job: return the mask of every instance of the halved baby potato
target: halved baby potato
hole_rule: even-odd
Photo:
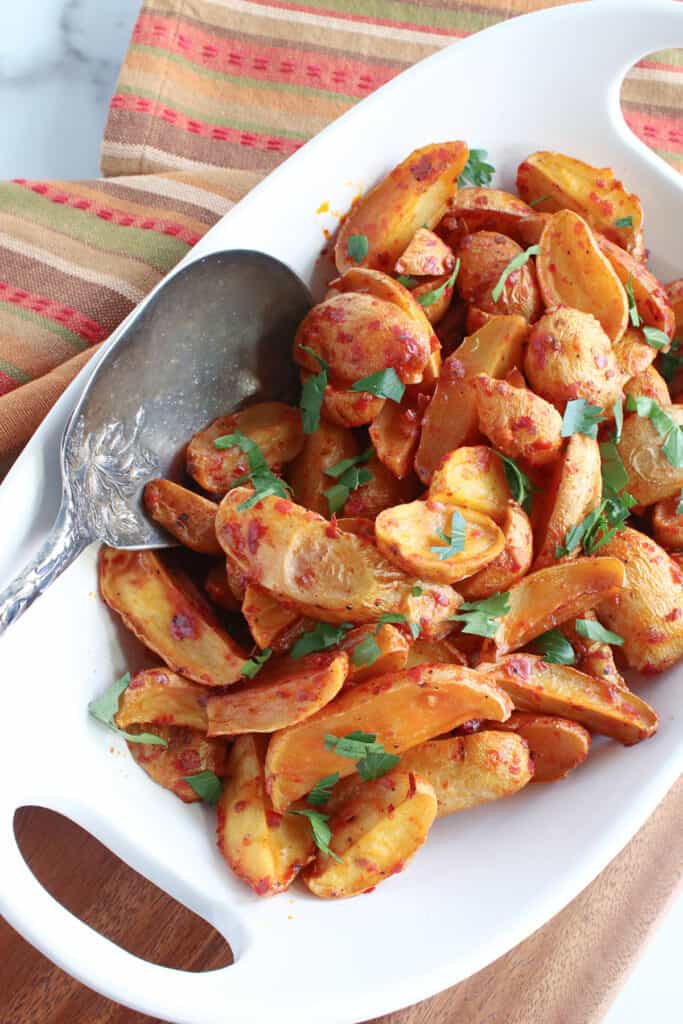
[[[679,496],[673,496],[656,503],[653,509],[652,518],[652,524],[655,538],[665,549],[674,550],[683,550],[683,513],[678,513]]]
[[[564,545],[569,530],[578,525],[599,503],[602,491],[601,459],[598,441],[580,433],[574,433],[569,439],[565,452],[554,468],[552,477],[536,503],[534,510],[536,517],[536,557],[534,561],[534,571],[552,565],[556,560],[556,547]],[[578,546],[569,557],[576,557],[580,550]]]
[[[241,610],[246,621],[255,644],[262,649],[270,648],[277,653],[282,653],[289,649],[298,636],[313,625],[311,621],[301,616],[297,609],[288,606],[260,587],[251,584],[246,587]]]
[[[145,669],[135,674],[121,696],[115,722],[120,729],[126,730],[132,725],[155,725],[184,726],[205,733],[207,728],[207,718],[206,707],[207,689],[165,668]]]
[[[660,406],[667,407],[672,403],[668,387],[666,382],[652,364],[626,382],[623,389],[625,395],[644,396],[653,398]]]
[[[523,250],[515,241],[505,235],[489,231],[478,231],[464,237],[456,249],[456,256],[460,261],[457,285],[459,293],[466,302],[487,313],[503,315],[519,315],[529,322],[534,322],[542,312],[542,302],[534,263],[530,260],[508,273],[500,297],[495,299],[493,293],[503,273],[512,261],[520,256]]]
[[[644,263],[604,236],[597,233],[596,240],[601,250],[607,258],[624,286],[629,284],[632,289],[636,307],[640,319],[644,325],[655,327],[671,338],[675,328],[675,316],[664,288],[657,279],[647,268]],[[668,346],[662,350],[667,351]]]
[[[629,326],[617,343],[613,343],[613,350],[619,372],[624,381],[629,381],[637,375],[647,370],[656,358],[657,351],[645,341],[642,331]]]
[[[445,222],[456,217],[461,223],[466,234],[482,231],[499,233],[513,239],[519,244],[525,247],[537,242],[543,227],[543,217],[516,195],[498,189],[475,187],[460,188],[449,202],[449,207]],[[538,237],[529,239],[535,228]]]
[[[306,437],[302,450],[288,467],[287,478],[293,492],[293,499],[300,505],[327,517],[329,513],[328,501],[323,492],[335,482],[325,472],[345,459],[356,457],[359,453],[359,446],[351,430],[325,420],[321,419],[317,430]]]
[[[588,755],[591,739],[590,732],[577,722],[557,716],[518,711],[514,711],[506,722],[495,725],[496,729],[511,730],[527,742],[534,768],[532,782],[537,783],[556,781],[563,778],[582,763]]]
[[[490,597],[497,593],[506,591],[528,572],[533,556],[533,537],[531,525],[527,515],[517,503],[509,501],[506,517],[502,527],[505,544],[500,554],[485,567],[471,577],[460,582],[458,589],[466,601],[476,601]]]
[[[146,510],[152,519],[163,527],[170,533],[184,546],[201,554],[213,555],[222,554],[215,533],[215,521],[216,507],[215,503],[167,479],[158,479],[149,482],[144,488],[144,502]]]
[[[679,493],[683,484],[683,467],[673,466],[662,451],[666,438],[659,435],[650,419],[633,413],[625,416],[621,439],[617,447],[628,476],[626,489],[640,505],[648,506]],[[683,406],[672,406],[664,409],[679,426],[683,424]]]
[[[499,380],[485,374],[480,374],[472,378],[470,384],[475,400],[480,431],[488,437],[493,446],[512,459],[522,458],[532,466],[541,466],[553,462],[559,457],[562,447],[562,418],[555,407],[530,390],[512,386],[504,380]]]
[[[187,727],[168,725],[150,725],[146,723],[139,725],[130,725],[126,731],[130,733],[150,732],[165,740],[166,746],[128,742],[128,748],[134,760],[157,784],[171,791],[186,803],[196,802],[201,798],[186,778],[208,771],[220,777],[226,773],[226,744],[222,739],[208,739],[203,731]]]
[[[428,401],[427,395],[419,394],[405,394],[400,404],[390,401],[385,403],[379,415],[370,425],[369,434],[380,462],[399,480],[405,479],[412,472],[413,462],[420,436],[423,413]]]
[[[455,258],[451,249],[440,237],[422,226],[415,233],[402,254],[396,262],[394,269],[398,275],[424,276],[437,276],[451,273],[455,264]]]
[[[485,445],[463,446],[446,455],[432,476],[429,488],[429,498],[450,502],[473,509],[487,515],[500,525],[505,521],[511,495],[502,460],[495,451]]]

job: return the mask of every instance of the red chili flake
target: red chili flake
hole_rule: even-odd
[[[236,802],[233,806],[233,811],[236,813],[241,813],[246,809],[248,805],[248,801],[244,800],[241,800]]]
[[[412,770],[409,774],[409,798],[411,798],[415,795],[416,791],[416,785],[415,776]]]
[[[181,640],[189,638],[194,639],[197,635],[196,623],[186,614],[179,612],[174,615],[171,621],[170,631],[173,637],[178,640]]]
[[[530,656],[520,655],[516,655],[511,657],[505,666],[505,671],[508,675],[526,680],[532,677],[534,669],[534,661]]]
[[[432,172],[432,161],[431,156],[427,154],[423,154],[418,161],[410,166],[410,171],[413,177],[418,181],[422,181],[429,177]]]
[[[247,533],[247,545],[251,554],[256,555],[262,537],[267,535],[267,529],[260,520],[253,519],[249,523]]]
[[[256,882],[253,886],[255,892],[259,895],[264,895],[268,893],[270,889],[270,881],[266,878],[262,878]]]
[[[282,815],[278,813],[271,809],[266,810],[266,820],[267,824],[270,829],[275,829],[279,827],[282,819]]]
[[[337,524],[337,519],[336,514],[333,514],[330,521],[329,525],[325,528],[325,533],[328,538],[335,539],[339,536],[341,532]]]
[[[681,617],[681,609],[677,607],[671,610],[665,617],[665,621],[671,622],[675,621]]]
[[[530,429],[533,425],[533,421],[531,417],[527,415],[525,415],[517,418],[511,425],[513,429],[523,430],[524,429]]]

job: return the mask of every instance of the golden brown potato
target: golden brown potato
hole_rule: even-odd
[[[508,274],[500,298],[494,299],[493,292],[501,276],[512,260],[519,256],[523,251],[517,243],[505,235],[487,231],[478,231],[462,238],[455,255],[461,260],[457,281],[458,291],[465,301],[487,313],[507,315],[519,315],[529,322],[535,321],[542,312],[542,304],[535,267],[531,260]]]
[[[318,429],[306,437],[302,451],[290,465],[288,469],[287,478],[293,490],[293,499],[299,504],[324,516],[329,514],[328,503],[323,491],[333,483],[332,479],[325,475],[327,469],[346,459],[359,455],[359,447],[351,431],[321,418]],[[395,405],[390,402],[388,406]]]
[[[400,481],[385,465],[376,458],[372,458],[365,464],[365,468],[372,474],[371,479],[352,491],[343,507],[343,517],[373,519],[383,510],[412,499],[416,494],[419,488],[413,473]],[[332,486],[335,481],[329,478],[327,486]],[[387,405],[394,405],[390,401]]]
[[[304,438],[301,414],[299,410],[279,402],[266,402],[253,405],[235,414],[217,419],[193,437],[188,446],[186,456],[188,473],[205,491],[222,496],[239,478],[250,471],[247,457],[237,445],[227,449],[217,449],[214,443],[217,438],[239,431],[258,445],[268,465],[276,471],[296,457],[303,445]]]
[[[653,362],[657,354],[656,350],[644,340],[644,336],[640,330],[628,327],[622,337],[613,345],[613,349],[618,368],[623,380],[627,381],[646,370]]]
[[[625,579],[624,565],[616,557],[584,557],[571,562],[556,564],[530,574],[508,590],[510,609],[500,621],[499,627],[492,641],[485,644],[486,654],[493,650],[500,656],[525,645],[545,631],[596,606],[606,598],[619,593]]]
[[[549,212],[560,210],[572,210],[612,241],[638,256],[642,254],[642,237],[643,211],[638,197],[625,191],[610,168],[598,168],[563,154],[548,151],[533,153],[518,167],[517,188],[520,195],[527,203],[534,202],[534,210]],[[620,227],[616,226],[618,221],[626,222]]]
[[[679,496],[674,496],[656,503],[653,510],[652,519],[653,530],[656,540],[666,549],[678,550],[683,549],[683,515],[676,511],[679,501]]]
[[[626,293],[615,271],[600,249],[586,221],[575,213],[565,209],[553,215],[544,228],[537,263],[538,278],[543,299],[547,307],[565,305],[595,316],[612,342],[617,342],[627,328],[628,310]]]
[[[459,584],[458,589],[467,602],[484,599],[497,593],[506,591],[528,572],[533,556],[533,536],[529,518],[521,507],[510,500],[503,526],[505,546],[499,555],[484,568],[474,575]]]
[[[560,305],[546,313],[532,328],[524,364],[524,370],[531,387],[542,397],[563,410],[566,402],[578,398],[605,408],[611,407],[621,395],[622,381],[610,340],[597,319],[589,313]]]
[[[207,689],[165,668],[143,670],[135,674],[121,696],[115,722],[120,729],[126,730],[132,725],[163,725],[187,727],[205,733],[207,728],[206,699]]]
[[[339,648],[347,653],[349,658],[349,667],[345,687],[351,686],[373,677],[400,670],[406,666],[411,646],[405,634],[395,625],[385,623],[379,626],[372,624],[357,627],[349,631],[340,642]],[[367,664],[363,658],[356,664],[353,657],[360,645],[370,637],[373,637],[378,651],[376,659]]]
[[[270,895],[286,890],[301,868],[313,859],[315,848],[309,823],[303,817],[277,814],[273,809],[264,784],[263,762],[266,738],[245,735],[237,738],[230,753],[227,778],[217,809],[217,843],[219,851],[231,869],[259,895]]]
[[[402,254],[396,262],[394,269],[398,275],[425,276],[437,276],[451,273],[455,264],[455,258],[451,249],[439,236],[425,228],[418,228]]]
[[[479,374],[471,380],[470,385],[474,393],[480,431],[488,437],[493,446],[509,457],[525,459],[531,466],[540,466],[553,462],[559,457],[562,447],[562,417],[552,405],[528,389],[515,388],[505,381],[496,379],[486,374]]]
[[[630,394],[651,397],[665,408],[671,404],[671,400],[666,382],[653,366],[648,366],[646,369],[632,377],[624,386],[624,395]]]
[[[103,546],[100,553],[100,589],[105,602],[120,616],[127,627],[149,648],[159,654],[170,668],[194,681],[211,686],[222,686],[238,681],[247,654],[222,627],[206,602],[187,579],[179,573],[171,573],[155,552],[117,550]]]
[[[675,317],[664,288],[651,272],[646,267],[643,262],[612,242],[602,235],[596,234],[596,240],[601,250],[607,258],[624,286],[630,283],[639,317],[644,325],[654,327],[664,332],[670,339],[673,335],[675,326]]]
[[[359,537],[374,544],[375,542],[374,521],[364,517],[348,517],[344,516],[336,519],[336,528]]]
[[[658,673],[670,667],[683,656],[683,575],[679,567],[657,543],[637,530],[626,528],[603,546],[605,554],[623,561],[626,577],[624,588],[618,594],[601,601],[595,609],[602,623],[623,638],[622,654],[631,667],[645,673]]]
[[[127,731],[131,733],[151,732],[165,740],[167,746],[129,742],[128,748],[134,760],[156,783],[173,792],[185,803],[197,802],[200,798],[186,778],[208,770],[221,777],[226,772],[226,752],[225,741],[218,739],[207,739],[203,731],[190,728],[167,725],[130,725]]]
[[[297,610],[283,604],[266,591],[256,585],[247,585],[241,610],[256,645],[263,650],[269,647],[277,653],[284,653],[303,632],[312,627],[312,622],[301,616]]]
[[[471,508],[490,516],[497,524],[502,524],[506,519],[509,501],[511,496],[502,460],[492,449],[484,445],[461,447],[445,456],[433,474],[429,488],[429,497],[450,502]]]
[[[549,663],[537,656],[526,654],[507,655],[497,663],[481,665],[481,675],[493,679],[512,699],[516,708],[537,713],[558,715],[578,722],[591,731],[612,737],[625,745],[631,745],[649,737],[657,730],[658,716],[648,704],[636,695],[565,665]]]
[[[215,555],[222,553],[215,535],[215,523],[216,505],[211,501],[169,480],[159,479],[148,482],[144,490],[144,505],[150,517],[171,533],[182,545],[202,554]]]
[[[498,729],[510,730],[524,739],[528,744],[534,768],[532,783],[542,783],[555,781],[563,778],[582,763],[588,755],[591,740],[590,733],[582,726],[575,721],[557,716],[515,711],[506,722],[494,727]]]
[[[461,600],[451,588],[425,583],[419,596],[410,593],[420,581],[405,575],[383,557],[370,542],[334,527],[320,516],[283,499],[268,497],[249,510],[237,511],[248,492],[237,487],[224,498],[217,515],[217,534],[229,557],[234,560],[250,581],[264,588],[276,597],[305,614],[325,621],[362,623],[376,620],[386,613],[405,614],[410,621],[417,622],[428,636],[438,632],[457,608]]]
[[[522,317],[494,317],[477,332],[464,340],[459,347],[445,362],[432,399],[424,414],[421,436],[415,460],[416,471],[423,483],[428,484],[434,471],[446,455],[465,444],[477,443],[477,415],[475,398],[469,384],[470,379],[481,372],[493,377],[503,377],[521,361],[522,349],[527,333],[527,324]]]
[[[313,893],[321,898],[346,898],[368,891],[390,876],[400,872],[426,839],[436,814],[437,803],[433,788],[417,774],[399,768],[378,779],[368,782],[337,809],[329,822],[332,833],[330,845],[336,859],[320,851],[313,866],[305,872],[303,879]]]
[[[451,664],[467,666],[467,662],[462,652],[447,638],[437,641],[428,641],[420,637],[410,646],[405,667],[412,668],[419,665],[432,664]]]
[[[424,314],[432,325],[439,324],[446,314],[452,302],[455,290],[455,283],[451,280],[452,274],[446,273],[439,276],[420,279],[420,283],[411,290],[411,294],[424,310]],[[426,380],[427,374],[422,380]]]
[[[447,231],[452,218],[457,218],[462,224],[463,233],[468,234],[481,231],[494,232],[510,237],[525,248],[539,240],[543,225],[543,218],[517,196],[501,190],[491,188],[467,187],[458,190],[449,202],[449,212],[444,220]],[[534,229],[537,236],[529,241],[529,237],[534,234]]]
[[[477,511],[440,499],[431,498],[426,501],[416,501],[386,509],[375,520],[377,546],[382,554],[404,571],[438,583],[454,583],[474,574],[494,560],[503,550],[505,539],[502,531],[491,518]],[[454,514],[459,528],[464,530],[464,543],[461,550],[448,555],[449,541]]]
[[[419,440],[424,409],[428,401],[427,395],[419,394],[406,394],[400,404],[390,401],[385,403],[379,415],[370,425],[369,434],[381,463],[399,480],[406,478],[411,472],[415,454]]]
[[[554,564],[556,547],[564,545],[568,531],[579,524],[599,503],[602,491],[601,461],[598,441],[579,433],[570,436],[563,456],[554,468],[552,477],[537,501],[534,510],[536,514],[536,557],[534,561],[534,571]],[[570,557],[580,554],[578,546]]]
[[[368,392],[356,392],[328,385],[324,391],[323,412],[325,417],[332,423],[343,428],[355,428],[369,424],[379,415],[385,403],[385,399],[376,396]],[[303,384],[310,375],[302,372],[301,379]]]
[[[345,691],[312,718],[277,733],[271,738],[266,760],[266,772],[271,798],[276,809],[282,810],[311,790],[318,779],[337,770],[342,778],[354,773],[356,762],[325,749],[324,737],[328,733],[341,738],[356,730],[374,734],[388,753],[398,753],[452,729],[470,719],[484,717],[502,721],[508,717],[512,707],[510,700],[496,686],[492,686],[473,670],[452,665],[425,665],[372,678]]]
[[[613,649],[608,643],[588,639],[576,631],[576,619],[570,619],[559,627],[560,632],[564,634],[570,642],[574,650],[576,658],[575,668],[580,671],[628,691],[628,686],[616,667]],[[582,614],[582,619],[594,622],[598,621],[594,611],[587,611]]]
[[[349,270],[333,283],[336,291],[368,294],[380,300],[392,303],[414,321],[420,335],[426,331],[431,336],[432,357],[437,359],[436,370],[438,376],[438,365],[439,345],[438,340],[429,325],[428,307],[423,307],[415,298],[413,293],[394,278],[383,272],[360,266]],[[423,381],[429,376],[431,360],[424,369]],[[448,291],[452,294],[452,288]]]
[[[204,581],[204,590],[212,603],[229,612],[240,612],[241,602],[234,595],[228,583],[225,560],[222,560],[220,564],[214,565],[208,572]]]
[[[339,650],[314,653],[297,659],[287,657],[265,665],[253,681],[233,688],[228,693],[209,695],[206,706],[208,725],[207,735],[214,736],[273,732],[309,718],[332,700],[342,688],[348,672],[349,662],[347,654]]]
[[[358,264],[390,272],[417,230],[424,225],[432,229],[442,217],[448,200],[455,190],[458,177],[468,160],[468,149],[464,142],[454,141],[425,146],[414,151],[385,178],[354,206],[341,227],[335,247],[335,263],[340,274]],[[349,252],[349,239],[359,235],[366,236],[368,247],[367,257],[356,259],[353,254],[353,244]]]
[[[628,475],[628,482],[625,489],[642,505],[647,506],[677,494],[683,485],[683,469],[671,465],[662,450],[665,439],[659,435],[650,419],[632,413],[625,417],[618,450]],[[674,406],[664,409],[679,425],[683,424],[683,408]]]

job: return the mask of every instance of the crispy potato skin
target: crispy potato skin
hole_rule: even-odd
[[[527,325],[523,317],[494,317],[479,330],[466,339],[445,362],[432,399],[424,414],[421,437],[415,459],[415,469],[423,483],[428,484],[434,471],[446,455],[463,445],[475,442],[478,438],[476,400],[470,386],[471,379],[479,373],[486,373],[492,377],[503,377],[521,361],[523,345],[527,334]]]
[[[271,738],[266,759],[268,787],[275,809],[282,810],[308,792],[319,778],[337,770],[342,778],[354,773],[355,762],[324,749],[325,733],[344,736],[357,729],[374,733],[388,752],[397,753],[456,727],[469,719],[486,717],[504,721],[512,710],[511,701],[495,686],[491,686],[472,670],[458,665],[425,665],[373,678],[344,691],[332,703],[308,720],[276,733]]]
[[[226,611],[231,612],[236,612],[240,610],[241,601],[236,598],[229,584],[224,560],[219,564],[212,566],[204,579],[204,589],[211,602]]]
[[[420,637],[410,646],[405,667],[412,668],[419,665],[430,664],[450,664],[467,666],[467,662],[462,652],[455,647],[448,637],[439,641],[428,641]]]
[[[449,211],[442,223],[447,231],[453,224],[453,220],[459,221],[461,233],[469,234],[481,231],[498,233],[509,237],[525,248],[538,241],[543,225],[543,218],[517,196],[499,189],[472,187],[467,187],[458,190],[449,202]],[[535,231],[538,236],[531,241],[527,240]]]
[[[622,381],[611,342],[597,319],[590,314],[560,305],[547,313],[532,327],[524,365],[525,374],[531,386],[541,397],[554,404],[563,412],[566,401],[581,398],[605,408],[610,407],[620,398]]]
[[[187,448],[186,463],[188,474],[207,492],[218,495],[224,494],[238,478],[249,471],[247,457],[238,446],[223,450],[215,448],[214,441],[219,437],[239,430],[258,445],[269,466],[276,470],[293,459],[300,451],[304,442],[302,419],[299,410],[280,402],[264,402],[250,406],[238,413],[217,419],[193,437]]]
[[[511,497],[502,461],[491,448],[485,445],[461,447],[446,455],[433,474],[429,488],[429,497],[451,502],[471,508],[489,516],[500,525],[506,520],[509,502]]]
[[[415,498],[420,486],[412,473],[400,480],[377,458],[372,458],[365,466],[372,475],[371,479],[352,491],[343,507],[343,516],[349,518],[375,519],[383,510]],[[330,478],[328,487],[335,482]],[[387,405],[395,404],[388,401]]]
[[[542,312],[542,303],[534,264],[530,261],[508,275],[500,298],[496,302],[492,293],[502,274],[510,262],[524,251],[517,243],[505,235],[487,231],[478,231],[463,238],[455,252],[461,263],[457,281],[458,291],[465,301],[487,313],[503,315],[519,315],[529,322],[535,321]]]
[[[521,458],[533,466],[542,466],[555,461],[561,452],[563,440],[561,435],[562,417],[552,405],[528,389],[515,388],[503,380],[498,380],[485,374],[478,374],[470,383],[475,399],[480,431],[488,437],[494,447],[512,459]]]
[[[656,540],[665,548],[674,550],[683,549],[683,514],[677,514],[676,510],[679,498],[674,496],[656,503],[653,509],[652,518],[652,524]]]
[[[515,654],[504,657],[497,663],[481,665],[482,675],[492,679],[511,697],[517,709],[565,717],[578,722],[591,731],[609,736],[625,745],[632,745],[652,735],[658,727],[658,715],[648,704],[634,694],[565,665],[547,663],[540,657],[527,654]]]
[[[624,386],[624,395],[632,394],[636,396],[645,396],[654,398],[662,407],[670,406],[671,400],[666,381],[652,365],[632,377]]]
[[[283,604],[266,591],[255,585],[247,585],[241,609],[255,643],[261,650],[272,648],[277,654],[287,651],[297,637],[307,629],[312,628],[313,623],[300,615],[297,610]]]
[[[419,847],[423,845],[436,815],[437,803],[433,787],[418,774],[398,768],[382,777],[367,783],[336,810],[330,822],[332,833],[330,847],[341,859],[341,864],[320,851],[314,864],[303,875],[304,882],[314,894],[323,898],[343,898],[353,896],[373,888],[383,880],[401,871]]]
[[[474,734],[430,741],[408,751],[401,757],[401,768],[414,771],[427,780],[433,788],[437,799],[437,818],[478,806],[516,793],[534,778],[534,765],[526,739],[512,732],[508,735],[497,731],[483,731]]]
[[[496,593],[506,591],[528,572],[533,556],[533,536],[529,518],[521,507],[510,500],[503,526],[505,545],[499,555],[484,568],[471,577],[460,582],[458,589],[466,601],[475,601],[489,597]]]
[[[301,452],[288,467],[287,478],[293,490],[293,497],[298,504],[314,511],[323,516],[328,516],[328,503],[323,491],[334,483],[333,479],[325,475],[327,470],[341,461],[359,455],[359,447],[351,431],[321,418],[319,428],[306,438]]]
[[[534,768],[532,783],[542,783],[556,781],[563,778],[582,763],[588,755],[591,737],[589,732],[577,722],[557,716],[536,714],[529,712],[515,711],[506,722],[496,726],[497,729],[511,730],[527,742]]]
[[[165,668],[146,669],[135,674],[121,696],[115,720],[118,727],[124,730],[135,724],[163,725],[187,727],[205,733],[207,728],[206,699],[207,689]]]
[[[643,263],[618,245],[608,240],[604,235],[596,234],[596,239],[600,249],[607,258],[624,286],[630,279],[637,309],[643,324],[661,329],[671,339],[675,328],[675,316],[664,288]]]
[[[120,615],[127,627],[148,647],[159,655],[171,669],[197,682],[212,686],[223,686],[237,681],[247,655],[222,627],[209,607],[186,579],[176,572],[172,575],[154,551],[125,551],[102,547],[100,554],[100,589],[105,602]]]
[[[370,438],[376,450],[379,461],[399,480],[405,479],[411,472],[415,454],[419,440],[424,410],[429,401],[427,396],[419,393],[415,395],[406,394],[400,404],[389,401],[385,403],[379,415],[371,424],[369,430]]]
[[[191,728],[168,725],[151,725],[145,724],[128,726],[129,733],[151,732],[165,739],[168,744],[166,748],[153,744],[128,743],[128,748],[134,760],[156,783],[171,791],[185,803],[196,802],[201,798],[184,778],[208,770],[221,777],[226,772],[226,754],[225,741],[218,739],[208,739],[202,731]]]
[[[455,141],[425,146],[414,151],[384,179],[354,206],[341,227],[335,247],[335,260],[338,271],[342,273],[356,266],[348,251],[349,238],[356,234],[364,234],[368,240],[368,256],[361,262],[363,266],[390,272],[417,230],[423,225],[432,228],[438,223],[445,211],[448,199],[455,191],[457,180],[467,161],[469,152],[465,142]]]
[[[231,869],[260,896],[271,895],[286,890],[302,867],[313,859],[315,848],[310,828],[306,819],[298,816],[277,814],[273,809],[265,789],[263,771],[265,738],[246,735],[237,738],[230,753],[227,769],[228,776],[217,809],[217,843],[219,851]]]
[[[668,461],[662,451],[664,440],[657,432],[650,420],[633,413],[625,417],[618,450],[628,475],[627,491],[632,494],[639,504],[647,506],[677,494],[683,485],[683,468],[676,468]],[[679,424],[683,424],[683,408],[670,406],[667,410]]]
[[[609,644],[588,639],[577,632],[575,625],[576,620],[572,619],[562,624],[559,629],[568,639],[573,646],[577,660],[575,665],[576,669],[580,671],[626,690],[630,689],[618,670],[615,663],[613,649]],[[598,622],[594,611],[582,612],[582,618],[591,621]]]
[[[637,375],[647,370],[656,357],[656,350],[645,341],[642,331],[628,327],[618,342],[614,343],[613,350],[619,372],[623,380],[627,382]]]
[[[209,555],[221,555],[221,549],[215,535],[215,521],[216,505],[211,501],[169,480],[158,479],[149,482],[144,488],[144,505],[150,517],[166,529],[183,545],[196,552]]]
[[[431,338],[432,358],[439,355],[439,340],[431,329],[427,309],[417,302],[413,293],[394,278],[383,272],[366,267],[358,266],[346,271],[342,277],[333,282],[336,292],[351,292],[371,295],[380,300],[392,303],[415,322],[416,327],[421,335],[426,331]],[[428,363],[423,373],[423,380],[429,376],[430,364]],[[449,300],[453,292],[450,288]],[[436,368],[438,376],[438,361]]]
[[[683,575],[679,567],[657,543],[645,535],[631,528],[626,528],[602,547],[606,555],[620,559],[625,567],[626,583],[618,595],[601,601],[596,609],[599,619],[609,628],[623,637],[624,643],[621,649],[629,665],[639,671],[651,674],[667,670],[683,656]]]
[[[432,325],[439,324],[446,314],[451,304],[455,291],[454,283],[448,283],[451,276],[448,272],[439,276],[422,279],[410,292],[418,303],[422,297],[438,289],[444,288],[434,301],[429,301],[427,305],[420,307],[424,309],[424,314]]]
[[[438,276],[450,273],[453,269],[455,262],[455,258],[452,251],[441,238],[428,229],[418,228],[403,253],[396,262],[394,269],[397,274],[420,276]]]
[[[602,485],[600,452],[597,440],[578,433],[570,437],[562,459],[554,467],[552,477],[543,493],[539,496],[536,531],[536,557],[534,561],[534,571],[554,564],[556,546],[564,544],[568,531],[584,519],[586,515],[596,507],[601,497]],[[569,557],[577,557],[578,549]]]
[[[571,210],[565,209],[553,214],[543,230],[537,262],[538,280],[546,307],[566,306],[594,315],[600,322],[605,332],[613,343],[619,340],[627,327],[628,311],[626,292],[612,266],[600,249],[586,221]]]

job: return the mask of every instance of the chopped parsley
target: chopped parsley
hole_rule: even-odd
[[[615,443],[618,444],[621,440],[623,425],[623,402],[621,398],[612,406],[612,410],[615,421],[615,429],[613,437]]]
[[[318,429],[320,421],[320,411],[328,381],[329,373],[329,364],[316,353],[308,345],[300,347],[316,360],[320,368],[319,373],[309,377],[303,384],[300,402],[300,408],[302,412],[304,434],[310,435]]]
[[[533,208],[534,207],[547,200],[552,198],[551,194],[546,194],[542,196],[529,201],[527,205]]]
[[[324,738],[325,750],[334,751],[337,755],[357,760],[356,769],[364,781],[369,781],[381,777],[394,768],[400,761],[399,756],[385,752],[383,744],[377,742],[376,735],[356,731],[340,738],[328,733]]]
[[[625,642],[621,636],[603,627],[599,622],[589,619],[575,619],[575,629],[578,634],[590,640],[608,644],[622,645]]]
[[[624,529],[631,510],[636,503],[632,495],[623,490],[628,481],[628,475],[615,444],[610,441],[600,445],[602,465],[602,494],[600,503],[578,523],[567,532],[563,545],[558,545],[555,550],[555,558],[563,558],[581,547],[588,556],[592,554]]]
[[[659,436],[664,439],[662,451],[668,462],[677,469],[683,467],[683,432],[681,428],[668,412],[661,408],[655,400],[646,396],[635,396],[628,394],[626,404],[626,408],[630,411],[634,411],[643,418],[649,418]]]
[[[559,629],[553,628],[540,635],[533,641],[532,646],[535,652],[541,655],[546,662],[573,666],[576,661],[575,652],[570,642]]]
[[[488,152],[483,149],[470,149],[468,160],[458,179],[458,187],[463,188],[469,186],[483,187],[489,185],[495,173],[495,167],[487,162]]]
[[[632,216],[628,215],[620,218],[614,221],[614,226],[620,229],[625,228],[629,228],[633,226]]]
[[[497,451],[496,453],[502,462],[508,486],[512,497],[525,511],[530,512],[535,488],[529,478],[519,467],[514,460]]]
[[[258,445],[238,429],[231,433],[215,439],[214,446],[219,449],[238,447],[246,454],[249,465],[250,473],[235,482],[234,486],[250,480],[256,492],[238,506],[238,511],[250,508],[268,496],[275,496],[288,499],[292,489],[270,469]]]
[[[669,345],[670,340],[667,334],[660,329],[650,326],[645,326],[642,330],[645,339],[649,345],[657,350],[661,350]]]
[[[524,251],[515,256],[507,265],[502,272],[498,281],[492,291],[492,298],[495,303],[501,298],[507,280],[510,274],[524,266],[529,259],[533,256],[538,256],[541,247],[537,244],[529,247]]]
[[[604,411],[602,407],[590,404],[583,398],[567,401],[562,424],[562,437],[567,437],[579,432],[593,439],[597,439],[598,424],[604,420]]]
[[[334,772],[318,780],[307,796],[307,801],[315,806],[322,806],[329,800],[333,788],[339,781],[340,777],[339,772]]]
[[[240,674],[249,678],[254,678],[263,666],[273,654],[272,648],[267,647],[259,655],[255,655],[243,663]]]
[[[127,688],[131,680],[130,673],[126,673],[118,679],[102,694],[88,704],[88,711],[91,717],[103,724],[113,732],[121,736],[129,742],[167,747],[166,740],[152,733],[143,732],[138,734],[132,734],[120,729],[115,722],[115,718],[119,705],[120,697]]]
[[[187,782],[198,796],[205,802],[212,805],[216,804],[220,798],[222,791],[222,785],[220,780],[216,774],[208,769],[190,776],[183,777],[185,782]]]
[[[683,487],[679,494],[677,502],[675,511],[677,516],[683,514]]]
[[[494,637],[498,630],[501,618],[505,616],[510,610],[510,598],[508,592],[499,592],[484,600],[473,602],[466,602],[460,605],[459,609],[453,620],[466,623],[461,632],[489,638]]]
[[[325,471],[325,475],[331,476],[337,481],[335,485],[323,491],[328,502],[329,514],[333,515],[343,507],[352,491],[373,479],[373,474],[369,469],[361,467],[376,455],[374,447],[370,446],[360,455],[342,460]]]
[[[452,289],[460,268],[460,260],[457,258],[453,271],[446,281],[436,288],[416,296],[417,302],[424,307],[428,307],[440,300],[447,289]]]
[[[290,654],[292,658],[298,659],[308,654],[322,651],[338,645],[352,627],[351,623],[336,625],[324,622],[317,622],[314,628],[304,633],[295,643],[291,649]]]
[[[677,372],[683,365],[683,356],[674,354],[680,350],[681,346],[681,339],[674,339],[671,345],[670,352],[661,354],[660,361],[660,372],[668,384],[672,383]]]
[[[374,373],[355,382],[351,386],[350,390],[356,392],[368,392],[378,397],[384,398],[399,403],[403,397],[405,390],[405,386],[394,368],[390,367]]]
[[[332,858],[339,863],[343,863],[342,859],[328,847],[332,834],[328,824],[329,816],[320,811],[308,808],[303,809],[296,809],[288,811],[285,813],[302,816],[308,818],[311,827],[314,843],[319,850]]]
[[[453,557],[464,550],[466,537],[466,522],[459,510],[454,509],[451,516],[450,533],[446,533],[438,527],[436,531],[438,537],[444,542],[444,546],[434,546],[430,547],[430,551],[437,556],[439,560],[445,560]]]
[[[408,289],[412,289],[418,284],[418,280],[415,276],[402,274],[397,276],[396,281]]]
[[[636,302],[633,287],[633,276],[630,272],[625,286],[628,302],[629,315],[630,321],[633,327],[638,328],[641,326],[641,319]]]
[[[347,243],[347,251],[349,258],[359,265],[367,256],[369,249],[368,237],[364,234],[354,234],[349,236]]]

